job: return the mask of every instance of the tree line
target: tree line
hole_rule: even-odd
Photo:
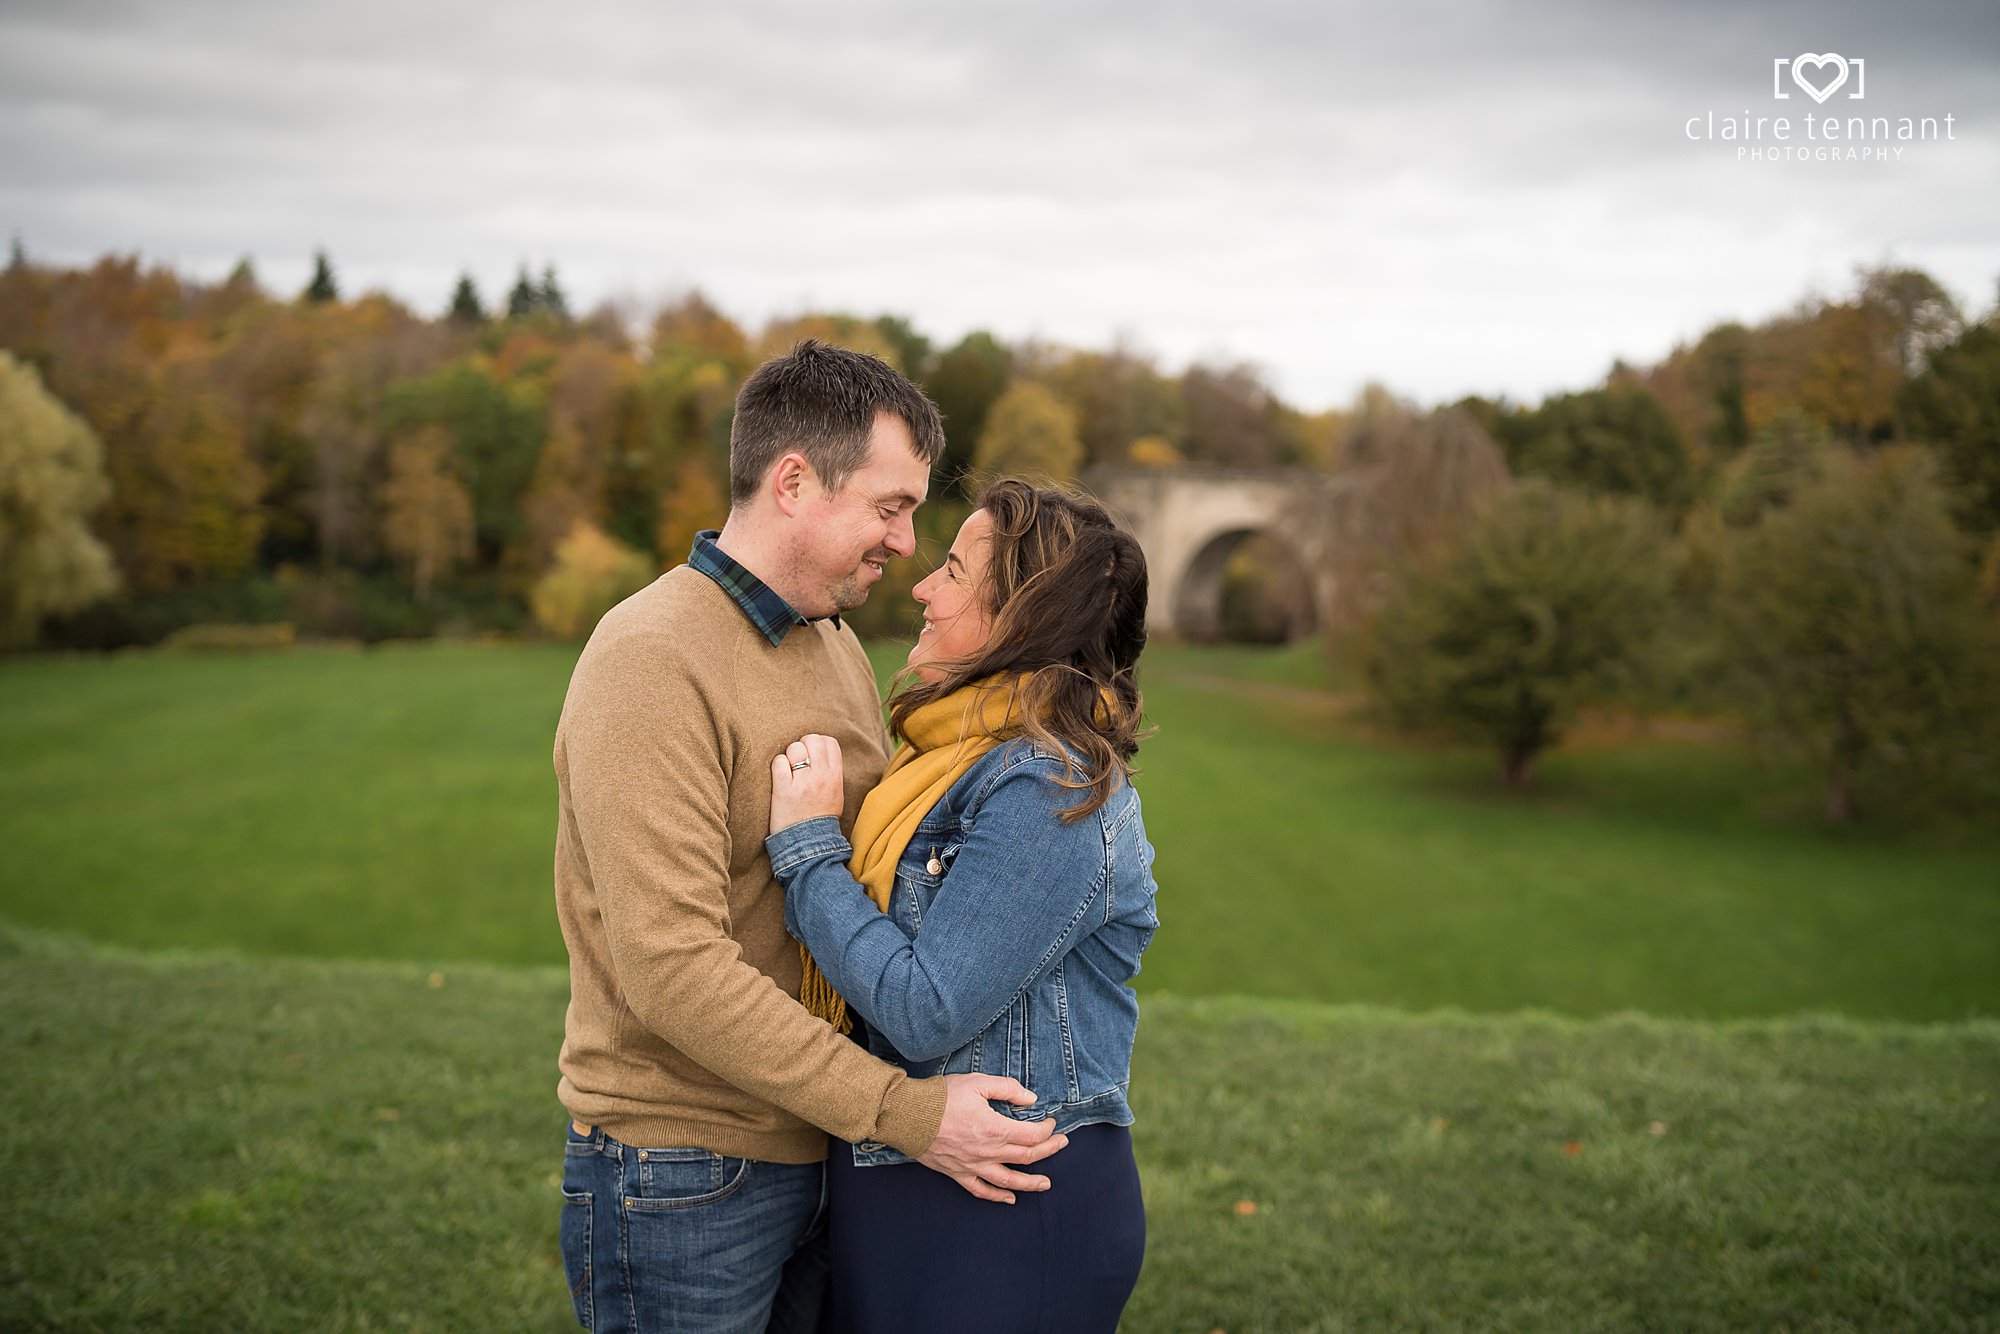
[[[720,523],[726,506],[726,443],[734,389],[758,362],[811,335],[875,353],[920,381],[945,410],[948,440],[939,489],[948,500],[975,466],[1067,477],[1094,461],[1324,465],[1337,415],[1302,413],[1279,400],[1252,367],[1196,365],[1170,376],[1140,353],[1011,344],[982,331],[939,347],[901,318],[809,313],[746,329],[694,292],[647,313],[610,305],[573,316],[553,265],[522,269],[510,292],[490,310],[468,274],[435,319],[379,292],[346,297],[326,254],[296,298],[268,293],[247,261],[220,283],[200,283],[124,255],[72,270],[33,263],[18,247],[0,277],[0,379],[9,405],[4,438],[13,477],[3,503],[21,517],[8,540],[6,641],[71,648],[153,642],[193,622],[288,621],[311,633],[379,638],[469,629],[579,631],[609,580],[618,585],[683,559],[695,530]]]
[[[1339,471],[1353,480],[1336,512],[1307,519],[1337,525],[1335,645],[1365,661],[1386,713],[1412,726],[1457,728],[1493,741],[1506,779],[1522,783],[1583,701],[1643,679],[1651,698],[1691,707],[1718,700],[1811,738],[1833,773],[1830,811],[1852,810],[1853,776],[1869,764],[1967,744],[2000,578],[2000,319],[1965,315],[1931,277],[1909,268],[1862,269],[1845,295],[1813,298],[1762,324],[1720,324],[1648,368],[1615,363],[1599,385],[1528,404],[1474,397],[1426,410],[1373,385],[1343,409],[1313,413],[1285,402],[1252,366],[1198,363],[1172,373],[1141,351],[1009,342],[982,330],[939,346],[902,317],[809,312],[748,329],[693,292],[647,312],[612,304],[574,315],[553,264],[528,265],[490,307],[468,274],[434,318],[378,292],[347,297],[325,253],[295,297],[268,292],[247,261],[215,284],[115,254],[81,269],[36,264],[17,245],[0,277],[0,642],[102,648],[259,623],[364,639],[490,631],[583,635],[610,603],[684,557],[695,531],[722,521],[733,390],[758,362],[811,335],[879,355],[923,384],[945,413],[948,445],[922,535],[941,551],[982,472],[1032,473],[1067,481],[1088,465],[1292,467]],[[865,632],[907,630],[907,568],[858,617]],[[1244,632],[1258,633],[1261,568],[1234,570]]]
[[[1408,730],[1453,732],[1492,745],[1502,783],[1523,787],[1586,704],[1616,699],[1650,709],[1725,713],[1748,721],[1756,738],[1813,758],[1825,775],[1824,813],[1836,823],[1857,818],[1867,788],[1992,805],[2000,791],[2000,310],[1968,320],[1930,277],[1911,269],[1862,270],[1849,297],[1809,302],[1761,326],[1720,325],[1648,369],[1615,365],[1602,386],[1526,406],[1472,399],[1426,413],[1381,394],[1365,401],[1341,438],[1336,463],[1362,482],[1327,519],[1348,531],[1335,581],[1346,593],[1334,632],[1359,662],[1381,715]]]

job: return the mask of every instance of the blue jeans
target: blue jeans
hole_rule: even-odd
[[[697,1148],[634,1148],[597,1129],[586,1137],[571,1126],[566,1147],[560,1234],[565,1272],[579,1324],[596,1334],[809,1334],[818,1329],[830,1270],[825,1230],[824,1164],[779,1164],[724,1156]]]

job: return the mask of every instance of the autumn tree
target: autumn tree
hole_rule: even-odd
[[[580,522],[601,523],[605,509],[607,469],[611,455],[621,447],[630,410],[635,369],[630,360],[592,337],[583,337],[557,352],[548,377],[547,404],[548,429],[522,503],[525,530],[520,564],[531,570],[544,569],[552,559],[556,545]]]
[[[0,350],[0,648],[32,643],[45,617],[77,610],[114,592],[119,581],[110,550],[90,532],[88,518],[109,493],[100,443],[88,426],[45,389],[36,370]]]
[[[144,270],[134,258],[110,257],[82,272],[23,272],[8,284],[25,283],[38,308],[28,328],[50,389],[86,420],[101,443],[111,494],[95,523],[96,534],[110,546],[136,606],[157,592],[232,581],[258,566],[276,507],[271,504],[274,464],[294,450],[284,422],[298,401],[288,396],[308,370],[311,356],[297,357],[285,329],[341,308],[336,304],[278,308],[264,298],[246,270],[219,286],[184,283],[164,269]]]
[[[447,575],[474,553],[473,501],[458,476],[451,435],[441,426],[430,425],[396,439],[390,446],[387,478],[382,489],[382,547],[407,568],[417,602],[428,603],[436,580]]]
[[[434,329],[417,324],[395,307],[365,301],[338,313],[338,325],[323,331],[325,342],[300,414],[299,430],[311,453],[310,498],[315,542],[323,567],[366,563],[375,557],[379,532],[379,486],[385,470],[389,387],[431,371],[444,352]]]
[[[1020,380],[1011,385],[994,404],[975,449],[974,466],[981,474],[1012,476],[1060,483],[1072,480],[1084,457],[1074,412],[1046,387],[1032,381]]]
[[[1749,443],[1752,432],[1749,414],[1749,390],[1754,334],[1741,323],[1729,322],[1709,329],[1691,346],[1676,347],[1668,358],[1642,375],[1642,382],[1659,400],[1696,457],[1698,467],[1730,459]]]
[[[1336,592],[1336,613],[1327,630],[1337,648],[1342,636],[1366,623],[1380,604],[1393,571],[1428,562],[1461,537],[1480,506],[1509,485],[1509,472],[1499,449],[1471,413],[1455,407],[1423,412],[1372,384],[1359,396],[1335,453],[1335,467],[1344,484],[1332,493],[1331,512],[1317,519],[1341,535],[1333,550],[1331,575]]]
[[[671,353],[748,369],[750,356],[749,339],[740,326],[719,311],[698,291],[690,291],[660,308],[651,324],[650,345],[655,356]]]
[[[757,341],[756,359],[760,361],[787,353],[800,342],[808,338],[877,357],[898,370],[905,370],[901,360],[904,347],[876,322],[838,313],[808,313],[774,320],[766,324]]]
[[[1887,266],[1857,271],[1862,284],[1856,303],[1871,313],[1872,330],[1888,360],[1905,379],[1922,374],[1932,353],[1954,341],[1964,329],[1964,319],[1955,301],[1936,280],[1922,270]]]
[[[1628,498],[1577,494],[1534,480],[1493,498],[1459,544],[1441,557],[1403,565],[1373,626],[1365,665],[1371,691],[1388,716],[1405,727],[1440,727],[1494,745],[1502,784],[1517,788],[1529,784],[1538,755],[1558,741],[1580,706],[1638,666],[1667,606],[1668,574],[1660,555],[1663,535],[1647,506]]]
[[[698,532],[707,529],[719,529],[727,517],[729,502],[726,488],[711,465],[699,454],[690,454],[684,458],[672,486],[662,495],[655,547],[663,563],[671,565],[686,560]]]
[[[1107,352],[1083,351],[1061,353],[1048,358],[1035,374],[1077,412],[1079,437],[1088,464],[1125,462],[1133,441],[1152,435],[1173,442],[1186,433],[1187,423],[1182,408],[1180,385],[1160,374],[1149,358],[1121,345]]]
[[[1859,782],[1874,768],[1939,769],[1955,754],[1991,744],[2000,643],[1981,612],[1975,564],[1950,516],[1948,495],[1935,479],[1932,460],[1916,450],[1899,449],[1837,466],[1747,531],[1729,552],[1722,571],[1721,618],[1743,699],[1764,725],[1819,761],[1827,775],[1826,814],[1835,823],[1856,818]]]
[[[203,374],[242,429],[246,451],[263,481],[259,504],[263,525],[258,564],[310,559],[316,548],[314,498],[315,464],[313,445],[303,431],[303,421],[321,359],[321,341],[314,329],[324,311],[274,302],[255,294],[218,319],[217,337]]]
[[[1825,303],[1806,326],[1809,337],[1795,399],[1798,405],[1827,425],[1841,440],[1853,446],[1886,440],[1894,434],[1894,408],[1906,375],[1881,313],[1861,301]]]
[[[260,500],[265,481],[249,454],[241,422],[191,368],[152,376],[141,412],[128,430],[106,443],[112,493],[100,526],[130,584],[144,591],[156,591],[240,576],[254,568],[265,522]]]
[[[537,624],[550,636],[573,640],[585,638],[608,609],[653,581],[658,572],[650,556],[619,543],[591,524],[578,525],[558,546],[554,564],[532,587],[529,603]]]
[[[1241,467],[1267,467],[1298,463],[1300,452],[1286,422],[1284,406],[1263,382],[1261,375],[1251,365],[1214,366],[1194,364],[1180,378],[1179,391],[1186,424],[1180,447],[1190,460]]]
[[[490,564],[526,533],[521,503],[541,452],[546,428],[543,398],[533,386],[503,381],[477,357],[455,362],[419,378],[392,385],[384,396],[384,420],[391,433],[399,434],[428,425],[442,426],[450,435],[460,469],[467,480],[473,499],[476,531],[482,558]]]
[[[636,380],[621,444],[607,463],[605,487],[606,528],[612,535],[634,547],[648,547],[661,540],[662,509],[689,469],[702,468],[716,477],[725,476],[729,428],[735,393],[743,372],[741,364],[714,354],[710,348],[727,349],[726,332],[707,325],[706,334],[722,334],[715,344],[694,339],[656,346],[652,359]],[[686,554],[686,545],[657,548],[662,560],[678,560]]]

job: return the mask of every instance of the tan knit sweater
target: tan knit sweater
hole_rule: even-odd
[[[639,1147],[691,1146],[770,1162],[813,1162],[826,1154],[825,1130],[851,1141],[879,1140],[914,1156],[928,1149],[943,1117],[943,1080],[916,1080],[875,1058],[798,1005],[802,961],[783,923],[783,898],[762,845],[768,831],[771,758],[807,731],[835,736],[846,757],[847,825],[885,765],[886,741],[872,673],[852,630],[823,621],[795,628],[774,648],[714,580],[682,565],[617,606],[597,625],[574,670],[553,747],[559,799],[554,891],[572,977],[558,1095],[574,1118]]]

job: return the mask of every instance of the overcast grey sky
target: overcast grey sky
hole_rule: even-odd
[[[431,312],[466,268],[493,302],[521,262],[555,261],[576,306],[614,295],[652,299],[692,285],[746,322],[812,307],[904,314],[941,342],[976,327],[1091,346],[1122,337],[1174,367],[1195,356],[1255,361],[1303,407],[1334,405],[1372,378],[1426,401],[1503,390],[1519,398],[1596,381],[1614,357],[1649,362],[1721,318],[1764,319],[1812,292],[1846,291],[1855,265],[1888,260],[1925,267],[1975,312],[1991,308],[2000,274],[2000,3],[1408,2],[1340,4],[1017,3],[1001,8],[895,3],[693,5],[604,0],[545,5],[376,0],[309,6],[215,0],[0,0],[0,220],[38,259],[75,264],[116,249],[216,278],[247,253],[271,288],[294,291],[323,244],[348,291],[380,286]],[[1805,114],[1954,117],[1952,142],[1904,143],[1901,159],[1738,161],[1734,142],[1688,140],[1686,120],[1790,115],[1798,148]],[[1807,53],[1860,58],[1865,70],[1819,105],[1799,89],[1774,100],[1772,60]]]

